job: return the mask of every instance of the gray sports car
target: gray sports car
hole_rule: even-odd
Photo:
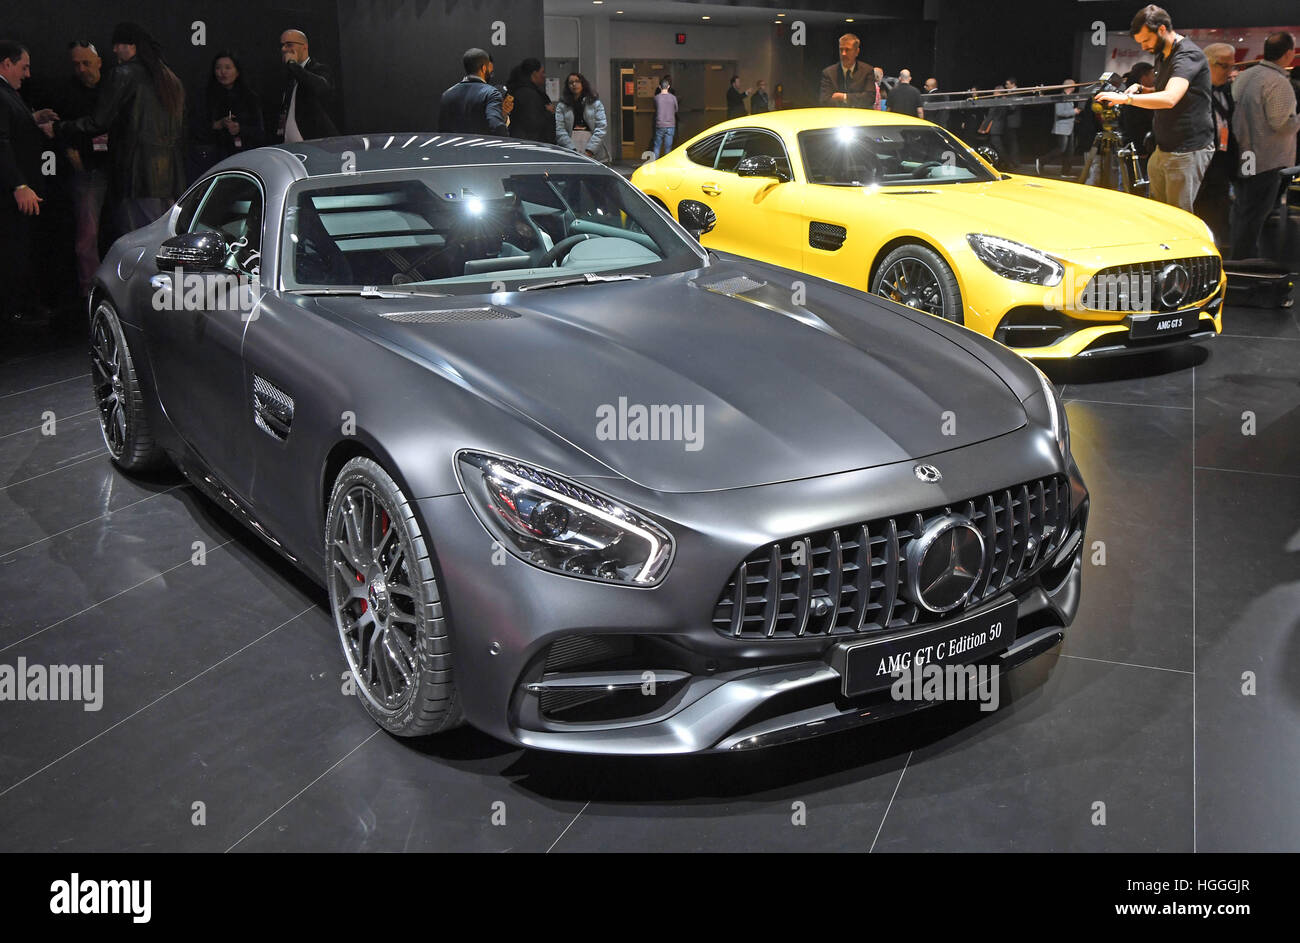
[[[345,657],[364,707],[387,732],[425,736],[467,722],[501,739],[535,748],[596,753],[653,754],[740,749],[809,737],[925,706],[892,698],[889,683],[909,663],[1013,666],[1058,644],[1077,610],[1088,493],[1070,453],[1066,416],[1051,383],[1025,360],[965,328],[826,281],[701,248],[697,237],[712,224],[705,206],[679,207],[682,226],[613,171],[557,147],[497,138],[408,133],[331,139],[255,150],[214,167],[160,220],[117,241],[99,272],[90,307],[93,382],[111,460],[130,473],[167,461],[327,589]]]

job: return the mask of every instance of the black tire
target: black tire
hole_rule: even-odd
[[[963,305],[958,283],[951,269],[940,255],[929,247],[918,244],[907,244],[896,248],[882,259],[872,280],[871,292],[958,324],[964,324]]]
[[[99,415],[101,432],[112,461],[125,472],[138,473],[157,468],[165,462],[165,456],[154,440],[147,416],[144,397],[119,317],[110,302],[101,299],[95,307],[90,324],[90,350],[92,389]]]
[[[389,733],[403,737],[427,736],[457,726],[464,721],[452,673],[451,640],[430,549],[411,505],[394,479],[374,460],[360,456],[344,464],[335,481],[326,518],[326,580],[336,626],[358,698],[377,723]]]

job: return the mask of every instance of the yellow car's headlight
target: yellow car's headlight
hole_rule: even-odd
[[[1064,267],[1059,260],[1037,249],[1001,237],[985,234],[974,233],[966,235],[967,241],[978,258],[987,266],[999,275],[1012,280],[1051,287],[1059,284],[1064,274]]]

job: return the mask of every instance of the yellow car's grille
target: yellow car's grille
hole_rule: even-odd
[[[1220,278],[1221,263],[1218,256],[1199,256],[1114,266],[1100,270],[1089,281],[1080,296],[1080,307],[1093,310],[1135,312],[1153,312],[1174,310],[1203,300],[1217,288]]]

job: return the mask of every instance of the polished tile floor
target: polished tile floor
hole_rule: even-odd
[[[73,703],[0,702],[0,850],[1002,850],[1181,851],[1300,849],[1300,454],[1300,311],[1232,309],[1222,338],[1153,359],[1070,365],[1052,371],[1067,399],[1075,453],[1093,494],[1082,609],[1062,649],[1013,673],[997,714],[951,705],[895,722],[750,755],[650,760],[584,758],[519,751],[466,728],[429,743],[400,742],[377,731],[354,698],[342,693],[343,663],[322,593],[178,478],[128,479],[109,465],[97,427],[82,342],[68,335],[10,344],[0,365],[0,664],[103,664],[105,697],[98,712]],[[203,567],[191,564],[197,540],[207,551]]]

